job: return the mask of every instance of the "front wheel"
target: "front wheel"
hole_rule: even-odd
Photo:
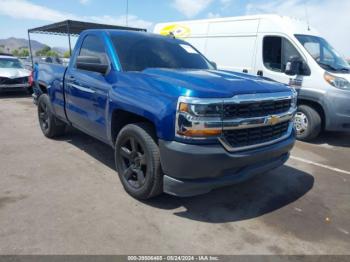
[[[148,123],[138,123],[136,124],[130,124],[124,127],[120,132],[116,140],[115,151],[115,160],[118,174],[125,190],[132,196],[138,199],[148,199],[156,196],[162,193],[163,189],[163,178],[160,161],[159,149],[154,136],[152,128]]]
[[[304,141],[310,141],[316,138],[320,134],[322,127],[322,120],[318,112],[313,108],[307,105],[299,105],[295,117],[295,127],[297,135],[297,139]]]

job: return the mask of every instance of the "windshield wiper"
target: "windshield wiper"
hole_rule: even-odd
[[[338,71],[338,69],[329,64],[320,62],[318,62],[319,65],[324,67],[328,67],[326,68],[333,70],[334,71]]]
[[[341,68],[340,71],[346,72],[350,72],[350,68],[343,67],[345,68]]]

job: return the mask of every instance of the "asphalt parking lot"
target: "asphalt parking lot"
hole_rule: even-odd
[[[30,97],[16,95],[0,95],[0,254],[350,254],[350,134],[334,133],[326,134],[312,144],[298,142],[292,153],[292,158],[282,167],[242,184],[217,190],[205,195],[188,198],[179,198],[163,195],[151,201],[140,202],[126,194],[114,169],[113,153],[111,148],[75,130],[70,130],[65,137],[55,140],[46,139],[42,134],[37,122],[36,109]]]

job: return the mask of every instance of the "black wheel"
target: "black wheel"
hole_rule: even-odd
[[[159,149],[153,134],[151,126],[145,123],[138,123],[136,124],[130,124],[124,127],[120,132],[116,140],[115,151],[115,161],[119,177],[126,191],[132,196],[138,199],[149,199],[162,193],[163,189],[163,177],[161,169],[160,160]]]
[[[47,94],[43,94],[39,97],[38,104],[38,117],[40,126],[42,131],[45,136],[51,138],[59,136],[64,134],[65,130],[65,124],[61,121],[56,118],[52,113],[51,104],[49,98]]]
[[[295,117],[295,126],[297,135],[297,139],[304,141],[310,141],[316,138],[320,133],[322,129],[322,120],[318,112],[313,108],[307,105],[299,105]]]

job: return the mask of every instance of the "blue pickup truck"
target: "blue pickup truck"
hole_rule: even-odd
[[[36,84],[39,89],[35,98],[38,106],[38,116],[41,129],[44,135],[50,138],[64,134],[66,125],[74,127],[114,147],[116,168],[122,184],[128,193],[137,199],[147,199],[164,192],[179,196],[189,196],[206,193],[216,188],[234,184],[283,165],[288,158],[295,141],[293,119],[296,109],[296,93],[292,88],[272,81],[244,74],[216,70],[215,64],[209,61],[198,51],[185,41],[143,32],[116,30],[85,30],[79,37],[67,68],[58,64],[39,63]]]

